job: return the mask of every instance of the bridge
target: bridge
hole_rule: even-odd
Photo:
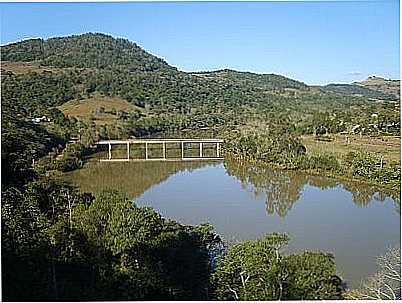
[[[108,159],[100,159],[100,161],[107,161],[111,162],[124,161],[175,161],[182,160],[180,161],[203,160],[221,160],[224,158],[220,156],[220,146],[223,140],[219,139],[128,139],[124,140],[103,140],[96,143],[96,145],[108,145]],[[125,158],[112,158],[112,146],[121,145],[126,146],[127,153]],[[167,148],[173,144],[179,144],[181,150],[180,157],[167,157]],[[139,159],[130,157],[130,149],[134,149],[139,145],[145,148],[145,158],[139,158]],[[198,144],[197,148],[199,151],[196,157],[190,157],[185,155],[186,147],[189,144]],[[149,157],[149,150],[151,145],[158,145],[162,147],[162,157]],[[215,150],[215,155],[206,157],[203,152],[204,144],[213,145]]]

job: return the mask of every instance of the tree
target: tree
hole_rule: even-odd
[[[165,220],[151,208],[138,207],[124,195],[114,191],[105,191],[96,198],[88,209],[84,209],[78,213],[75,220],[78,229],[82,230],[95,250],[92,254],[92,261],[98,269],[97,274],[104,288],[98,298],[110,300],[204,299],[208,298],[209,276],[211,269],[209,251],[217,240],[211,229],[203,227],[184,226],[172,221]]]
[[[334,258],[331,254],[319,252],[305,252],[301,254],[296,254],[285,257],[285,261],[289,272],[289,276],[287,282],[288,287],[287,292],[287,299],[294,300],[310,300],[337,299],[341,298],[343,287],[341,279],[335,275],[336,269]]]
[[[345,295],[345,299],[386,300],[401,300],[401,266],[400,247],[395,247],[393,248],[389,248],[385,254],[377,258],[377,262],[379,269],[376,273],[363,282],[360,288],[348,291]]]
[[[214,276],[216,287],[215,296],[220,300],[272,300],[301,299],[332,299],[341,297],[341,279],[335,275],[335,264],[331,255],[320,253],[306,253],[299,255],[282,256],[280,251],[289,241],[288,236],[274,233],[266,236],[262,239],[254,241],[247,241],[233,246],[225,257],[218,262],[218,266]]]

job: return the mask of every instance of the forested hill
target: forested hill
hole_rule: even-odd
[[[163,60],[148,53],[136,44],[127,40],[97,33],[88,33],[74,36],[46,39],[32,39],[1,46],[2,111],[13,116],[16,111],[27,120],[43,115],[59,115],[52,109],[62,109],[64,114],[74,112],[86,117],[98,136],[137,136],[150,135],[166,131],[180,133],[185,130],[211,129],[218,132],[224,129],[233,129],[240,125],[251,125],[254,120],[260,124],[273,123],[283,125],[291,125],[303,132],[312,132],[311,121],[315,121],[319,112],[328,112],[323,117],[331,123],[336,115],[337,130],[370,123],[369,114],[394,111],[394,104],[378,110],[377,101],[394,101],[398,98],[390,92],[377,89],[378,83],[367,85],[313,86],[275,74],[258,74],[227,69],[207,72],[183,72],[171,66]],[[104,121],[108,116],[115,126],[118,119],[121,128],[115,127],[112,135],[105,130]],[[109,106],[95,106],[100,97],[104,105],[107,100],[115,100],[122,106],[133,110],[119,110],[112,101]],[[125,101],[131,104],[122,105]]]
[[[34,61],[38,62],[42,65],[63,68],[67,67],[90,68],[122,68],[134,71],[136,70],[145,71],[157,71],[169,69],[174,69],[163,60],[146,52],[136,44],[125,39],[118,38],[114,38],[108,35],[88,33],[87,34],[58,38],[52,38],[47,40],[39,39],[31,39],[20,42],[7,45],[1,48],[1,61],[20,61],[29,62]]]
[[[270,90],[283,89],[295,89],[308,90],[308,86],[301,82],[287,78],[283,76],[274,74],[257,74],[249,72],[243,72],[227,69],[214,71],[206,72],[201,72],[193,73],[193,75],[209,79],[216,79],[222,82],[230,81],[239,84],[247,85],[255,87],[262,89]]]

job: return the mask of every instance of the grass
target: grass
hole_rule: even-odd
[[[348,145],[346,141],[346,135],[335,134],[329,137],[333,140],[329,142],[325,141],[317,141],[314,135],[302,136],[302,141],[306,148],[308,154],[312,154],[333,153],[338,159],[349,152],[353,151],[356,152],[362,151],[363,152],[368,152],[379,156],[383,156],[385,160],[394,161],[400,161],[400,137],[383,136],[375,137],[352,135],[348,135],[350,142]]]
[[[80,100],[73,100],[65,103],[58,108],[65,114],[65,115],[85,120],[93,119],[95,123],[99,125],[110,124],[114,123],[118,118],[118,116],[112,112],[123,111],[127,113],[143,111],[143,109],[132,104],[125,100],[121,98],[115,97],[110,97],[98,95],[95,95],[89,98]],[[103,111],[100,109],[103,108]]]
[[[15,74],[25,74],[31,72],[35,72],[39,73],[44,72],[61,72],[64,70],[63,69],[52,67],[47,67],[41,66],[40,67],[38,63],[26,62],[17,62],[5,61],[1,61],[1,69],[12,72]]]

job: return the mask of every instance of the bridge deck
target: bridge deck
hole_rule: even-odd
[[[222,139],[181,139],[137,139],[115,140],[102,140],[96,143],[96,145],[109,145],[108,159],[100,159],[101,162],[111,162],[134,161],[179,161],[220,160],[224,159],[220,155],[220,144],[224,142]],[[130,144],[145,144],[145,159],[134,159],[130,157]],[[181,158],[168,158],[166,154],[167,146],[170,143],[181,143]],[[163,158],[150,158],[148,155],[148,144],[162,144],[163,150]],[[117,145],[119,144],[127,146],[127,157],[123,158],[116,159],[112,159],[112,145]],[[199,144],[199,157],[185,157],[185,144],[189,143],[195,143]],[[209,143],[216,144],[216,157],[203,157],[203,144],[207,144]]]
[[[112,144],[143,143],[183,143],[181,142],[188,143],[223,143],[223,139],[128,139],[126,140],[102,140],[96,143],[97,145]]]

